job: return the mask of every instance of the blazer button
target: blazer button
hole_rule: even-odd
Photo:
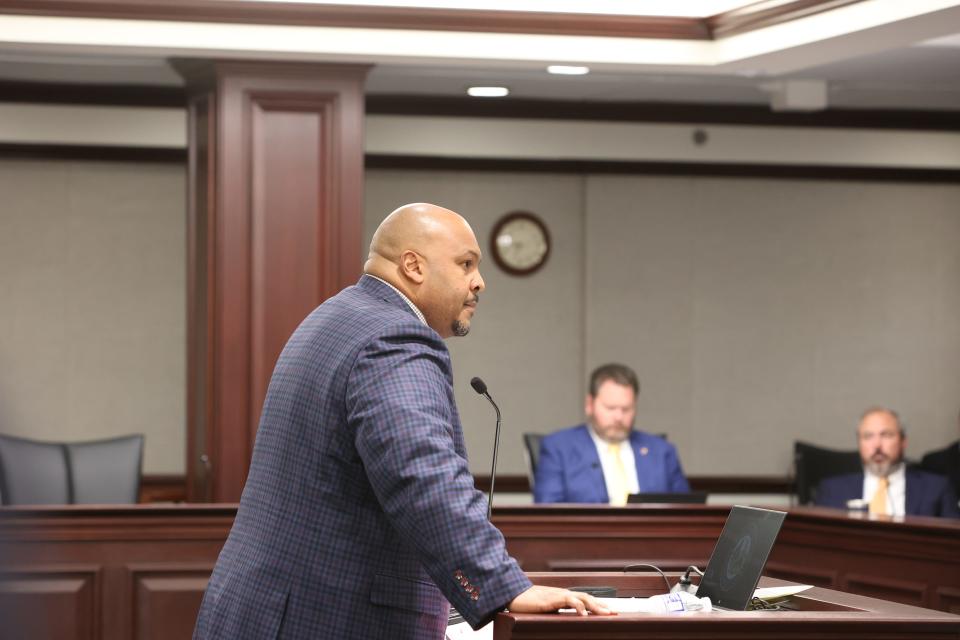
[[[461,570],[456,570],[453,575],[455,579],[459,581],[463,578],[463,574]]]
[[[474,590],[470,597],[473,601],[477,601],[479,599],[480,595],[479,590]]]

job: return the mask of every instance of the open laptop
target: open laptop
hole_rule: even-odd
[[[744,611],[751,600],[757,584],[785,517],[785,512],[742,506],[734,506],[729,514],[696,593],[697,597],[709,597],[714,607],[721,609]]]
[[[707,492],[703,491],[690,491],[692,492],[674,493],[675,492],[665,493],[649,492],[643,493],[629,494],[627,498],[627,504],[658,503],[682,503],[705,504],[707,497]]]

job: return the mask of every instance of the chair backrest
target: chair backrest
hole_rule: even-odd
[[[72,500],[72,494],[65,449],[62,444],[36,441],[4,435],[0,435],[0,499],[4,505],[47,504],[69,504]]]
[[[540,446],[541,441],[544,436],[542,434],[530,433],[523,433],[524,449],[524,455],[527,467],[530,490],[532,491],[534,487],[537,464],[539,460]]]
[[[862,464],[859,452],[855,450],[845,451],[829,449],[800,441],[795,441],[794,448],[795,490],[799,504],[809,504],[815,500],[817,487],[822,479],[841,474],[857,472],[862,470]]]
[[[73,490],[73,502],[79,504],[125,504],[138,502],[144,437],[138,434],[109,439],[65,444],[67,459],[71,474]]]

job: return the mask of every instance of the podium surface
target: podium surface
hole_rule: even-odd
[[[666,614],[633,613],[610,616],[579,616],[575,614],[534,614],[500,613],[494,621],[494,640],[624,640],[631,638],[650,640],[720,640],[729,639],[760,640],[859,640],[960,639],[960,616],[817,587],[782,600],[784,610],[691,612]],[[660,575],[655,573],[629,574],[608,572],[528,573],[534,584],[563,587],[586,586],[615,586],[620,597],[648,597],[664,591],[665,586]],[[764,576],[759,586],[778,586],[793,583]],[[670,582],[675,582],[678,574],[673,574]]]

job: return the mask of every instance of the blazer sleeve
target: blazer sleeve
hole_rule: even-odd
[[[557,503],[566,501],[566,493],[564,487],[562,456],[555,442],[556,439],[548,436],[541,441],[540,453],[535,476],[534,487],[534,498],[536,503]]]
[[[448,352],[437,334],[420,326],[377,337],[360,352],[350,375],[346,398],[347,420],[376,498],[394,528],[410,548],[414,549],[422,565],[443,594],[473,628],[481,627],[531,584],[514,559],[508,555],[502,534],[486,519],[486,499],[476,488],[465,457],[458,452],[455,438],[462,438],[455,413]]]
[[[667,476],[668,487],[670,492],[683,493],[691,491],[689,485],[682,469],[675,446],[669,445],[665,458],[665,469]]]

